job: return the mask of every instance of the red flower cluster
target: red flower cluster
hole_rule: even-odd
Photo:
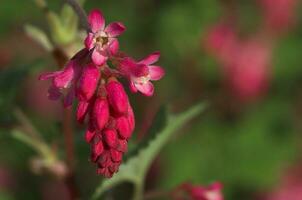
[[[79,123],[84,123],[86,118],[88,122],[88,128],[85,134],[85,139],[91,146],[91,161],[97,164],[97,173],[109,178],[117,172],[122,161],[122,156],[127,150],[127,143],[133,132],[135,124],[134,114],[127,95],[122,84],[117,79],[123,77],[129,80],[130,91],[135,92],[139,91],[147,96],[152,96],[154,92],[153,84],[149,80],[158,80],[162,78],[164,74],[164,70],[159,66],[150,65],[158,60],[160,56],[159,52],[155,52],[144,59],[138,62],[122,53],[119,52],[119,43],[116,37],[124,32],[125,26],[119,22],[114,22],[105,27],[105,21],[102,13],[98,10],[93,10],[88,17],[88,21],[91,27],[91,31],[87,36],[85,40],[85,48],[79,51],[66,65],[61,71],[46,73],[42,74],[39,78],[41,80],[52,79],[52,84],[48,91],[50,99],[55,100],[59,99],[63,94],[62,90],[69,89],[64,99],[64,106],[69,107],[72,105],[74,98],[78,98],[78,103],[76,116]]]

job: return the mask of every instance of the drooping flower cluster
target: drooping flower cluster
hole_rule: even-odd
[[[140,92],[147,96],[152,96],[154,92],[153,84],[150,81],[162,79],[165,71],[159,66],[152,65],[158,60],[160,56],[159,52],[155,52],[138,62],[123,53],[119,52],[119,43],[116,37],[122,34],[125,30],[125,26],[119,22],[114,22],[105,27],[105,20],[100,10],[94,10],[88,15],[88,20],[91,29],[84,42],[86,47],[79,51],[66,65],[62,70],[43,74],[38,78],[41,80],[51,79],[52,83],[48,91],[49,99],[56,100],[64,95],[64,107],[70,107],[76,97],[78,101],[76,116],[79,123],[83,123],[87,122],[88,126],[85,135],[85,139],[91,146],[91,161],[97,164],[97,173],[106,177],[110,177],[117,172],[122,161],[122,156],[127,150],[127,143],[133,132],[135,125],[135,120],[133,111],[127,95],[122,84],[117,79],[125,77],[129,82],[129,87],[132,92]],[[65,89],[68,91],[63,95]]]
[[[174,191],[172,196],[174,200],[223,200],[222,188],[222,184],[218,182],[216,182],[206,187],[199,185],[194,185],[190,183],[185,183],[181,185]]]

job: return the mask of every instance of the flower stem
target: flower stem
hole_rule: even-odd
[[[63,129],[64,143],[66,155],[66,159],[68,168],[68,173],[65,179],[64,180],[65,183],[68,188],[71,200],[73,200],[78,199],[79,195],[78,189],[76,185],[74,167],[75,162],[74,143],[74,133],[72,123],[72,109],[70,108],[68,109],[64,109],[63,124]],[[67,55],[60,49],[55,49],[53,52],[53,56],[57,63],[62,69],[66,63],[67,63],[68,59]]]
[[[64,0],[66,3],[70,5],[78,16],[80,20],[80,22],[83,28],[88,32],[90,31],[90,27],[88,22],[87,20],[87,16],[85,11],[81,6],[77,0]]]
[[[141,200],[143,199],[144,185],[144,180],[142,181],[137,181],[135,185],[134,192],[133,200]]]

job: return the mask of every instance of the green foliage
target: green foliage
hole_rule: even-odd
[[[0,121],[6,121],[11,119],[11,112],[16,103],[17,99],[17,97],[20,93],[21,90],[22,92],[23,83],[28,75],[36,70],[40,67],[41,67],[41,60],[37,60],[30,64],[27,64],[19,66],[14,66],[8,67],[0,72],[0,113],[7,113],[4,115],[0,115]]]
[[[186,134],[182,138],[182,140],[176,140],[169,145],[164,153],[164,159],[168,167],[165,171],[163,182],[161,186],[170,188],[184,181],[189,180],[198,183],[202,183],[206,184],[213,181],[218,180],[222,181],[230,198],[242,189],[252,192],[258,190],[269,187],[277,183],[281,171],[284,170],[295,157],[297,148],[295,144],[296,137],[293,134],[292,124],[290,114],[290,108],[286,102],[282,99],[275,100],[262,103],[252,108],[232,123],[225,123],[212,114],[207,115],[202,122],[198,123]]]
[[[152,124],[142,141],[141,140],[134,149],[128,153],[126,155],[124,159],[125,162],[138,154],[141,150],[142,149],[147,147],[150,143],[157,135],[159,133],[166,127],[167,119],[167,108],[163,106],[162,106],[156,115]]]
[[[25,30],[26,34],[36,42],[42,46],[43,48],[49,52],[51,52],[53,48],[53,47],[50,41],[49,40],[47,35],[40,29],[32,25],[28,24],[29,25],[25,25]]]

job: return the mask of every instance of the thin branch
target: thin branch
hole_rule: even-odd
[[[90,27],[88,22],[87,20],[87,16],[85,11],[80,5],[77,0],[64,0],[66,3],[70,5],[78,16],[80,20],[80,22],[83,28],[88,32],[90,31]]]
[[[74,135],[72,127],[72,109],[66,109],[64,110],[63,129],[65,143],[66,153],[68,166],[73,170],[75,160],[74,151]]]

